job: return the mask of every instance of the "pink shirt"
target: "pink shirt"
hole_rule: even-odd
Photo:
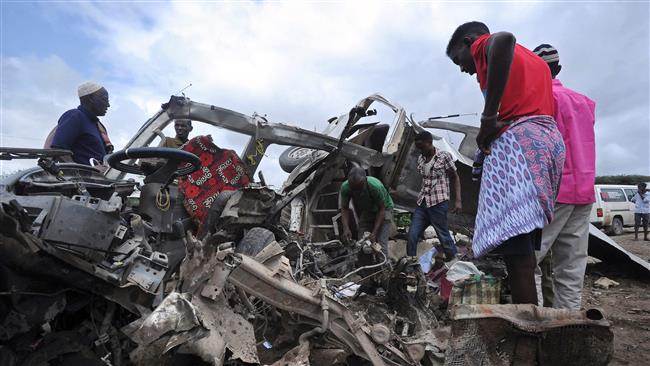
[[[552,79],[552,89],[555,105],[555,119],[559,130],[563,137],[566,149],[566,156],[559,193],[556,202],[567,204],[587,204],[595,202],[595,192],[594,188],[595,178],[595,134],[594,130],[595,118],[595,103],[587,97],[563,86],[559,80]]]

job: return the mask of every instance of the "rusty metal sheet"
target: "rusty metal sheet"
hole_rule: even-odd
[[[218,332],[209,332],[206,336],[193,342],[187,342],[179,347],[179,353],[184,353],[193,354],[199,357],[204,361],[214,366],[220,366],[225,362],[226,348],[226,343],[223,337]]]
[[[174,292],[163,299],[160,305],[148,316],[142,321],[136,323],[132,323],[123,329],[123,332],[139,345],[147,345],[152,343],[167,334],[172,333],[176,333],[188,331],[196,327],[201,326],[197,312],[191,302],[190,295]]]
[[[600,311],[593,309],[582,311],[576,311],[544,308],[533,305],[457,305],[452,310],[451,336],[446,354],[445,366],[461,366],[552,365],[605,366],[611,360],[613,352],[613,334],[607,321]]]
[[[232,352],[231,359],[238,359],[247,363],[259,363],[256,349],[255,338],[252,325],[230,308],[222,296],[216,301],[187,293],[172,292],[147,318],[134,322],[121,330],[140,346],[134,357],[144,362],[149,356],[158,359],[156,352],[165,353],[175,347],[179,347],[179,352],[191,353],[201,357],[204,361],[216,365],[223,364],[226,347]]]
[[[245,319],[230,308],[223,297],[216,301],[212,301],[197,295],[192,301],[198,311],[201,322],[210,332],[209,337],[204,338],[197,340],[191,348],[203,353],[210,354],[214,348],[213,340],[215,334],[224,340],[226,347],[232,352],[231,359],[238,359],[244,362],[256,364],[259,363],[256,347],[256,343],[253,326]]]
[[[605,319],[603,314],[596,309],[590,309],[577,311],[573,310],[557,309],[526,304],[505,304],[503,305],[456,305],[451,310],[451,319],[455,320],[489,318],[500,318],[506,320],[523,329],[534,331],[541,331],[555,327],[570,325],[592,325],[605,327],[609,327],[610,323]]]

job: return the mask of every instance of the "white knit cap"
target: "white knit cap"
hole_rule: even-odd
[[[83,83],[78,87],[78,96],[80,97],[88,95],[94,93],[102,88],[102,86],[92,81],[88,81]]]

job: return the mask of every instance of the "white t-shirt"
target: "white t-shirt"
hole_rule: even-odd
[[[644,214],[650,214],[650,191],[646,191],[644,195],[645,196],[642,196],[637,192],[633,198],[632,197],[632,202],[636,203],[635,204],[635,213]]]

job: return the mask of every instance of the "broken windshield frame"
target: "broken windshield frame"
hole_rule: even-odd
[[[174,120],[182,118],[202,122],[246,135],[250,137],[245,149],[240,155],[246,166],[251,176],[255,173],[263,155],[269,145],[273,144],[291,146],[299,146],[317,150],[332,151],[336,149],[338,145],[339,139],[316,132],[280,123],[270,123],[265,118],[255,115],[251,117],[234,111],[191,101],[187,98],[172,96],[169,102],[163,105],[161,109],[141,127],[133,138],[126,145],[124,149],[148,146],[157,137],[159,132]],[[355,161],[364,166],[378,166],[383,163],[381,153],[369,148],[345,141],[341,147],[341,154],[347,158]],[[125,173],[110,168],[106,171],[105,176],[111,179],[124,179]]]

